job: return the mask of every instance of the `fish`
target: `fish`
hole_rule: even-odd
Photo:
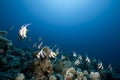
[[[33,37],[29,37],[28,40],[28,42],[31,42],[32,38]]]
[[[45,53],[44,55],[43,49],[35,56],[38,58],[45,58]]]
[[[100,63],[98,63],[97,67],[98,65],[98,69],[101,69],[99,70],[103,69],[103,65],[101,61]]]
[[[109,64],[108,68],[111,72],[112,70],[112,66],[113,65]]]
[[[56,45],[54,45],[52,49],[53,50],[58,46]]]
[[[85,61],[88,63],[90,63],[90,60],[88,56],[86,54],[86,57]]]
[[[42,41],[38,46],[38,50],[39,49],[42,47],[43,43]]]
[[[61,60],[64,60],[66,57],[63,55],[61,55]]]
[[[14,27],[14,25],[10,27],[9,31],[12,31]]]
[[[79,65],[81,63],[82,57],[80,54],[78,57],[74,62],[75,65]]]
[[[40,50],[36,56],[38,58],[45,58],[47,55],[45,51],[44,52],[45,46],[44,48]],[[49,48],[50,52],[48,56],[50,57],[48,58],[56,58],[57,54],[50,49]]]
[[[39,36],[38,41],[41,41],[43,39],[40,37]]]
[[[59,53],[59,48],[57,48],[55,52],[57,56]]]
[[[78,55],[78,59],[82,60],[82,56],[80,55]]]
[[[78,59],[76,59],[74,63],[75,65],[79,65],[81,61]]]
[[[19,31],[19,35],[22,39],[27,38],[27,31],[28,31],[27,27],[32,24],[25,24],[27,25],[22,25],[20,30]]]
[[[56,58],[57,54],[51,50],[50,54],[49,55],[50,58]]]
[[[37,43],[34,43],[32,47],[35,48],[37,47]]]
[[[73,50],[73,57],[77,57],[76,51],[75,53]]]

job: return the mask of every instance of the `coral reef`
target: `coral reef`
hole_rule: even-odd
[[[87,56],[83,57],[80,55],[79,57],[75,52],[71,59],[68,55],[64,56],[63,55],[65,54],[57,55],[59,54],[59,50],[58,49],[55,51],[51,49],[47,46],[45,46],[37,51],[33,49],[26,49],[18,48],[15,46],[13,46],[12,41],[6,38],[5,35],[8,33],[5,31],[0,31],[0,80],[120,80],[120,72],[119,68],[114,68],[111,64],[107,67],[104,66],[104,64],[100,61],[95,60],[97,59],[91,59]],[[62,57],[60,59],[59,55],[60,56]],[[104,67],[103,69],[103,65]]]
[[[57,78],[53,75],[52,74],[49,78],[49,80],[57,80]]]
[[[0,52],[2,49],[5,53],[7,51],[10,46],[12,46],[12,41],[7,39],[8,38],[6,38],[2,36],[0,36],[0,46],[1,44],[0,49],[1,49]]]
[[[72,66],[71,68],[67,69],[66,74],[65,72],[64,80],[74,80],[75,70]]]
[[[93,80],[100,80],[100,73],[98,72],[91,72],[90,75],[90,79]]]
[[[7,31],[0,31],[0,36],[4,36],[7,35]]]
[[[54,71],[51,63],[49,59],[48,61],[47,59],[41,61],[37,59],[35,60],[34,61],[32,67],[33,70],[32,70],[34,78],[37,80],[41,79],[42,80],[45,78],[48,78],[51,74],[52,76],[52,74]]]
[[[15,79],[16,80],[24,80],[25,78],[24,74],[20,73],[18,73]]]

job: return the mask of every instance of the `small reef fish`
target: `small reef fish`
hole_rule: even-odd
[[[47,47],[47,48],[45,46],[44,48],[40,50],[38,54],[35,56],[38,58],[45,58],[46,57],[48,53],[45,53],[47,52],[43,50],[45,50],[48,49],[46,50],[50,50],[50,52],[48,56],[50,57],[48,58],[56,58],[57,54]],[[45,48],[46,48],[46,49],[45,49]]]
[[[82,60],[82,56],[80,55],[79,54],[78,59]]]
[[[38,50],[39,49],[42,47],[43,43],[42,41],[38,46]]]
[[[59,53],[59,48],[57,48],[55,52],[57,56]]]
[[[15,26],[11,26],[9,30],[10,31],[12,31],[14,27]]]
[[[73,50],[73,56],[76,57],[77,57],[76,51],[75,53]]]
[[[35,48],[37,48],[37,43],[34,43],[32,47]]]
[[[111,72],[112,70],[112,66],[113,65],[109,64],[108,68]]]
[[[38,39],[39,43],[42,39],[40,36]]]
[[[97,67],[98,65],[98,69],[101,69],[99,70],[103,69],[103,65],[101,61],[100,63],[98,63]]]
[[[66,57],[63,55],[61,55],[61,60],[64,60]]]
[[[74,62],[74,64],[78,66],[81,62],[82,58],[81,54],[80,56],[79,54],[78,59],[77,58]]]
[[[90,63],[90,60],[88,56],[86,54],[86,57],[85,61],[88,63]]]
[[[51,50],[50,54],[49,55],[50,58],[56,58],[57,54]]]
[[[38,58],[42,58],[40,57],[45,58],[45,53],[43,52],[43,48],[36,56]]]
[[[78,66],[80,64],[80,60],[78,59],[76,59],[74,63],[74,64]]]
[[[21,29],[19,31],[19,36],[22,38],[26,38],[27,36],[27,31],[28,31],[27,27],[32,24],[25,24],[27,25],[22,25]]]
[[[58,46],[56,45],[54,45],[52,49],[53,50]]]
[[[28,40],[28,42],[31,42],[32,38],[33,37],[29,37]]]

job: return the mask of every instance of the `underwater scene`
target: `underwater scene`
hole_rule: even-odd
[[[0,80],[120,80],[120,0],[0,0]]]

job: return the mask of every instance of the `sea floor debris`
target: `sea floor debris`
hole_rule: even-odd
[[[115,69],[111,65],[108,67],[104,67],[103,69],[99,69],[100,66],[98,66],[98,61],[94,59],[89,61],[86,61],[85,57],[81,58],[72,57],[75,58],[71,60],[69,57],[64,56],[64,58],[60,58],[61,55],[63,57],[64,54],[58,55],[47,46],[44,46],[41,50],[35,51],[31,51],[27,49],[18,48],[14,46],[13,47],[12,41],[3,36],[0,35],[0,80],[120,80],[120,72]],[[39,59],[36,55],[41,51],[40,55],[39,53]],[[75,63],[76,60],[81,61],[77,63],[77,66]],[[1,34],[4,34],[4,32],[0,31]],[[87,58],[88,60],[88,55]],[[53,57],[50,57],[51,56]],[[60,57],[57,57],[58,56]]]

